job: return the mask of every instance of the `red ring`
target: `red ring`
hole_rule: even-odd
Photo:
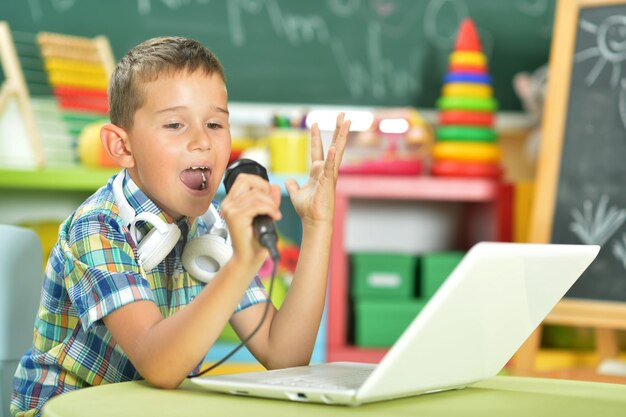
[[[431,168],[431,174],[434,176],[445,176],[450,177],[454,176],[461,177],[484,177],[497,178],[501,177],[503,169],[499,164],[470,162],[464,162],[445,160],[436,160]]]
[[[477,74],[482,74],[480,75],[488,74],[487,65],[477,65],[463,64],[451,63],[448,68],[449,72],[461,72]]]
[[[469,125],[488,126],[492,126],[494,121],[494,113],[490,112],[457,111],[443,111],[439,113],[439,123],[442,125]]]

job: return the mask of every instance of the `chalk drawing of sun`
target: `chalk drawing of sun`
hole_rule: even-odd
[[[619,83],[621,75],[621,63],[626,60],[626,16],[615,15],[607,18],[598,25],[587,20],[581,19],[579,25],[582,30],[596,36],[596,45],[587,49],[580,51],[575,54],[575,62],[582,62],[592,58],[597,60],[585,78],[586,85],[590,86],[594,84],[607,64],[612,65],[611,76],[610,81],[613,88],[617,87]]]
[[[623,79],[620,83],[619,93],[618,98],[618,110],[620,118],[625,129],[626,129],[626,80]]]

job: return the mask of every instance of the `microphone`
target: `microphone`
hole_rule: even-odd
[[[266,215],[258,215],[253,220],[253,227],[260,244],[269,250],[271,257],[277,263],[280,257],[277,248],[277,241],[278,239],[274,223],[270,217]],[[267,171],[262,165],[253,160],[244,158],[235,161],[226,169],[223,182],[227,194],[234,183],[236,178],[240,173],[253,174],[259,176],[269,182]]]

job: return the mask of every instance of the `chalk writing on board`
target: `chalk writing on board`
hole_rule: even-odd
[[[241,13],[258,14],[266,10],[277,36],[286,38],[291,45],[313,42],[329,45],[341,74],[352,97],[360,98],[369,90],[374,97],[381,98],[391,95],[400,97],[408,91],[421,92],[420,54],[415,51],[409,52],[409,67],[395,64],[384,56],[381,25],[377,20],[370,21],[364,26],[366,31],[365,40],[367,59],[365,64],[350,58],[350,53],[340,38],[332,36],[324,18],[318,15],[301,16],[284,12],[276,0],[251,1],[247,0],[233,0],[228,2],[228,17],[231,39],[235,45],[243,46],[247,40]]]
[[[466,3],[460,0],[432,0],[428,4],[425,10],[423,23],[424,29],[424,34],[429,43],[442,51],[452,51],[455,42],[458,28],[465,17],[471,16]],[[492,55],[494,47],[494,40],[492,34],[479,28],[479,35],[483,53],[490,59]]]
[[[200,4],[208,4],[212,0],[159,0],[167,7],[172,10],[176,10],[182,7],[194,2]],[[152,5],[152,0],[137,0],[138,11],[142,15],[146,15],[151,13]]]
[[[621,264],[625,270],[626,268],[626,232],[621,236],[621,240],[616,240],[613,245],[613,254]]]
[[[586,85],[590,86],[594,84],[608,63],[612,65],[610,82],[612,87],[617,87],[621,76],[621,65],[626,59],[626,16],[614,15],[603,20],[599,25],[584,19],[580,19],[579,26],[583,31],[596,36],[596,45],[578,52],[575,55],[575,62],[577,63],[592,59],[596,60],[594,65],[585,78]]]
[[[360,6],[361,0],[328,0],[327,3],[330,10],[333,13],[337,16],[344,17],[348,17],[352,15],[357,12]]]
[[[550,9],[553,3],[553,0],[519,0],[515,5],[517,10],[521,13],[526,15],[530,17],[537,18],[545,15]],[[541,29],[541,33],[545,39],[551,39],[552,35],[552,26],[551,22],[546,22]]]
[[[417,9],[405,17],[403,24],[394,31],[387,27],[383,27],[384,17],[396,11],[395,3],[391,1],[369,4],[375,8],[378,19],[369,19],[363,24],[366,56],[360,59],[351,56],[351,51],[345,47],[344,40],[332,34],[327,21],[319,14],[312,13],[305,15],[285,11],[277,0],[228,0],[226,8],[229,38],[233,45],[241,47],[246,45],[248,41],[244,20],[246,16],[260,17],[268,20],[275,35],[287,41],[290,45],[297,46],[310,43],[328,46],[332,52],[339,72],[352,97],[359,98],[370,92],[375,98],[396,97],[403,97],[408,90],[418,94],[422,91],[421,49],[419,44],[411,50],[407,50],[405,63],[397,63],[385,56],[384,40],[404,35],[411,30],[415,30],[414,23]],[[187,6],[208,4],[211,0],[136,0],[138,12],[141,16],[148,16],[155,12],[153,5],[157,2],[171,11],[177,11]],[[332,0],[328,2],[330,12],[336,15],[345,16],[357,13],[362,0]],[[48,0],[57,12],[65,12],[79,0]],[[30,0],[31,14],[40,13],[41,0]]]
[[[571,213],[573,221],[570,225],[570,230],[585,244],[593,244],[604,245],[622,225],[626,219],[626,209],[622,209],[614,207],[608,207],[609,201],[609,197],[605,194],[601,196],[594,213],[593,203],[589,200],[583,201],[583,211],[576,209],[572,209]]]
[[[464,17],[469,16],[467,5],[463,2],[456,0],[433,0],[427,5],[424,15],[424,32],[429,42],[433,45],[440,49],[447,50],[451,50],[455,39],[458,26]],[[440,19],[445,18],[453,21],[457,24],[449,25],[441,25]]]
[[[262,0],[258,1],[242,0],[232,0],[227,3],[227,8],[230,36],[232,43],[237,46],[242,46],[246,44],[247,40],[243,22],[243,13],[259,15],[263,12],[267,12],[274,31],[277,35],[286,38],[289,43],[293,45],[297,45],[302,42],[316,42],[322,44],[327,44],[331,39],[327,23],[321,16],[313,14],[305,16],[287,13],[283,11],[276,0]]]
[[[403,92],[410,91],[420,92],[422,88],[421,82],[420,55],[415,52],[409,55],[409,68],[397,68],[392,61],[384,58],[380,38],[380,27],[373,21],[368,28],[367,39],[367,45],[368,57],[371,64],[367,67],[361,63],[350,59],[350,51],[346,50],[341,41],[336,39],[331,42],[331,49],[344,79],[353,97],[361,97],[367,89],[371,89],[372,94],[376,97],[383,97],[387,95],[388,84],[393,95],[400,96]]]
[[[548,9],[548,0],[521,0],[516,3],[517,10],[530,16],[540,16],[544,14]]]
[[[73,7],[77,0],[50,0],[51,6],[58,12],[63,12]],[[34,21],[39,21],[43,18],[43,14],[39,0],[28,0],[30,10]]]

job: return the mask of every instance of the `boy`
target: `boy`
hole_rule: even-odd
[[[240,174],[220,206],[232,240],[233,256],[207,285],[193,279],[181,264],[180,257],[186,241],[208,231],[201,217],[209,208],[224,173],[231,152],[226,88],[222,66],[210,51],[192,39],[173,37],[151,39],[130,50],[115,68],[109,90],[111,123],[102,127],[101,138],[107,153],[125,170],[121,171],[123,196],[138,215],[148,212],[178,226],[182,235],[165,259],[147,271],[138,259],[138,244],[153,226],[148,222],[137,222],[138,234],[124,222],[113,192],[113,179],[89,198],[59,228],[59,238],[47,264],[40,309],[36,320],[33,347],[24,355],[16,372],[11,409],[13,415],[38,415],[45,402],[52,396],[87,386],[143,378],[156,387],[175,388],[199,365],[228,321],[243,339],[258,325],[267,299],[256,274],[268,253],[255,239],[251,220],[259,214],[279,220],[280,189],[253,175]],[[309,181],[301,187],[291,179],[285,184],[303,227],[301,253],[292,286],[279,312],[272,307],[258,332],[246,346],[267,369],[308,364],[323,310],[337,175],[350,124],[340,113],[333,139],[325,161],[318,127],[312,126],[312,166]]]

